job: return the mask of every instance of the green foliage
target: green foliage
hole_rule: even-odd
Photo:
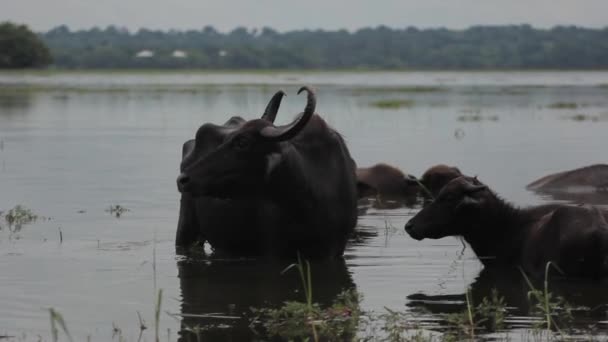
[[[408,108],[413,106],[415,101],[411,100],[405,100],[395,99],[393,100],[379,100],[371,103],[371,106],[383,109],[393,109]]]
[[[261,325],[264,329],[266,334],[271,337],[279,337],[286,340],[319,340],[328,341],[352,339],[356,335],[360,312],[359,310],[360,296],[355,290],[347,290],[338,295],[332,306],[324,309],[317,303],[310,304],[302,302],[289,301],[279,308],[251,308],[255,316],[251,326]]]
[[[6,223],[8,227],[11,232],[16,232],[22,229],[23,226],[29,223],[35,222],[39,217],[31,210],[21,205],[17,205],[4,214],[0,210],[0,217],[3,216]],[[0,225],[0,229],[3,227]]]
[[[530,289],[528,293],[528,298],[533,304],[531,313],[542,318],[538,323],[535,328],[540,329],[544,327],[548,333],[553,329],[557,330],[562,336],[563,334],[561,327],[569,325],[573,322],[572,308],[568,302],[561,296],[556,296],[549,291],[549,271],[552,266],[561,272],[557,266],[551,262],[548,262],[545,267],[544,287],[542,290],[535,287],[530,280],[522,270],[520,270]]]
[[[54,342],[58,342],[59,330],[56,325],[59,325],[69,341],[72,342],[73,340],[69,332],[63,316],[53,308],[50,308],[49,311],[50,315],[51,331],[52,338]]]
[[[47,66],[51,61],[51,56],[49,50],[42,40],[25,25],[18,25],[8,22],[0,23],[0,69],[17,68],[34,68]]]
[[[383,337],[381,341],[400,342],[423,342],[435,340],[432,335],[424,334],[424,332],[418,325],[411,315],[411,313],[406,312],[394,311],[385,307],[386,313],[381,314],[378,316],[378,320],[383,323],[381,327]],[[371,336],[365,340],[380,340],[379,336]]]
[[[548,108],[557,109],[576,109],[578,108],[578,104],[577,103],[569,102],[557,102],[549,105],[548,104]]]
[[[105,211],[113,215],[117,218],[119,218],[125,213],[130,211],[131,210],[127,208],[120,205],[112,205],[107,209]]]
[[[494,115],[492,116],[484,116],[480,114],[471,114],[469,115],[462,115],[457,118],[458,121],[463,122],[473,122],[492,121],[498,121],[499,117]]]
[[[503,297],[499,295],[496,289],[493,289],[490,298],[484,297],[481,303],[476,306],[471,302],[469,291],[466,292],[467,304],[467,309],[460,313],[448,314],[446,320],[448,324],[449,330],[446,335],[446,340],[459,340],[464,338],[474,340],[477,331],[486,332],[495,332],[504,328],[504,324],[506,309],[506,305]]]
[[[228,33],[222,33],[209,26],[199,30],[175,31],[158,31],[143,29],[132,33],[125,29],[111,26],[104,29],[94,28],[87,30],[72,31],[62,25],[41,35],[51,50],[56,66],[64,68],[193,68],[216,69],[540,69],[575,69],[608,68],[608,28],[599,29],[559,26],[549,30],[535,29],[528,25],[515,26],[477,26],[464,30],[430,29],[419,30],[415,28],[393,29],[387,27],[365,28],[351,33],[347,31],[300,30],[280,33],[268,28],[253,30],[238,28]],[[140,50],[152,50],[155,56],[147,58],[134,58]],[[187,58],[175,58],[171,55],[176,49],[187,53]]]

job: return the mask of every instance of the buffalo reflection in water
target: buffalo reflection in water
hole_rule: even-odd
[[[602,190],[584,191],[564,191],[554,190],[536,191],[537,194],[542,198],[549,201],[554,200],[559,201],[563,201],[568,202],[574,204],[587,204],[604,206],[608,205],[608,190]]]
[[[534,321],[517,318],[532,316],[534,303],[529,300],[530,288],[519,269],[514,267],[484,267],[470,286],[471,300],[474,306],[482,302],[484,298],[491,299],[493,288],[504,298],[504,302],[507,308],[506,319],[506,324],[510,329],[519,327],[530,328]],[[549,277],[549,290],[552,294],[552,299],[560,296],[575,309],[572,314],[574,319],[572,327],[588,329],[589,325],[605,319],[608,306],[608,291],[606,291],[608,280],[598,281],[583,279],[563,279]],[[465,292],[456,294],[428,295],[421,293],[412,294],[407,297],[409,301],[406,305],[413,310],[420,310],[433,316],[463,312],[467,308]],[[543,280],[532,280],[534,287],[540,290],[544,289]]]
[[[254,339],[255,333],[250,327],[251,308],[270,307],[279,307],[286,301],[296,301],[306,302],[299,273],[295,268],[282,273],[292,262],[263,259],[222,259],[215,255],[211,257],[203,256],[183,256],[177,263],[181,292],[181,324],[180,341],[188,341],[197,337],[189,330],[198,326],[202,329],[200,333],[201,340],[232,340],[237,341]],[[351,275],[347,269],[344,259],[338,258],[333,260],[315,261],[311,263],[313,301],[324,307],[331,305],[341,291],[355,288]]]

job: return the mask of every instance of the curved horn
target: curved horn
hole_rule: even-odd
[[[297,135],[307,124],[314,113],[316,105],[316,98],[314,92],[308,87],[305,86],[299,89],[298,94],[304,91],[307,91],[307,103],[303,113],[295,120],[291,123],[286,125],[276,127],[274,126],[267,126],[260,131],[261,136],[273,141],[283,141],[291,139]]]
[[[267,105],[267,106],[261,118],[270,122],[273,123],[275,119],[280,105],[283,97],[284,96],[286,95],[284,91],[283,90],[279,90],[279,91],[275,93]]]

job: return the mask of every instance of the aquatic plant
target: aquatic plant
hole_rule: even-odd
[[[33,213],[33,211],[24,206],[20,205],[17,205],[4,214],[0,211],[0,216],[4,216],[4,220],[8,227],[11,232],[16,232],[22,229],[24,225],[34,222],[38,219],[37,215]],[[0,225],[0,229],[3,227]]]
[[[579,122],[590,121],[595,122],[599,121],[599,117],[597,116],[585,114],[579,113],[581,114],[576,114],[569,116],[563,117],[566,119]]]
[[[467,306],[465,310],[459,313],[455,313],[446,315],[446,320],[448,324],[448,331],[445,337],[448,340],[459,340],[463,338],[474,340],[477,331],[486,333],[495,332],[504,329],[504,324],[506,308],[504,297],[500,296],[496,289],[492,289],[490,298],[484,297],[481,303],[475,306],[472,301],[469,288],[465,293],[466,302]]]
[[[298,263],[292,264],[285,268],[282,273],[286,272],[293,268],[297,269],[300,275],[305,296],[305,302],[291,301],[285,302],[281,308],[250,308],[255,317],[251,320],[251,327],[261,326],[265,330],[264,333],[271,337],[277,337],[288,340],[301,340],[312,339],[313,341],[338,340],[352,339],[356,334],[360,312],[359,307],[361,297],[356,290],[346,290],[338,295],[331,306],[323,309],[318,303],[313,303],[312,292],[312,274],[310,265],[307,260],[303,261],[298,254]]]
[[[535,288],[530,280],[522,269],[520,269],[521,273],[530,289],[528,293],[528,299],[534,304],[532,308],[532,313],[542,318],[534,328],[540,328],[544,326],[547,334],[551,333],[554,328],[560,335],[564,335],[563,330],[559,327],[563,324],[568,325],[573,321],[572,308],[563,297],[555,295],[549,291],[549,273],[551,266],[561,272],[557,265],[549,261],[545,266],[544,287],[542,290]]]
[[[556,103],[552,103],[547,106],[548,108],[557,109],[575,109],[579,107],[577,103],[569,102],[554,102]]]
[[[107,209],[105,211],[113,215],[117,218],[119,218],[125,213],[130,211],[131,210],[127,208],[120,205],[112,205]]]
[[[277,337],[287,340],[303,340],[310,339],[316,341],[350,340],[356,335],[360,312],[359,307],[361,296],[356,290],[346,290],[338,295],[331,307],[323,308],[317,303],[310,304],[296,301],[288,301],[278,308],[252,308],[253,316],[251,327],[261,326],[266,334],[270,337]]]
[[[472,122],[491,121],[498,121],[499,117],[495,115],[489,116],[485,116],[478,114],[471,114],[469,115],[462,115],[457,118],[458,121],[463,122]]]
[[[69,332],[63,316],[53,308],[49,308],[51,331],[52,337],[54,342],[58,342],[59,329],[58,331],[57,325],[59,325],[66,336],[70,342],[74,341],[73,340]]]
[[[415,102],[413,100],[395,99],[390,99],[386,100],[380,100],[372,102],[370,105],[377,108],[384,109],[393,109],[408,108],[414,106]]]

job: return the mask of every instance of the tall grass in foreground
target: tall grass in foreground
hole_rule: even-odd
[[[311,340],[316,342],[321,341],[348,341],[356,338],[357,326],[359,319],[359,306],[361,299],[357,291],[349,290],[343,292],[338,295],[331,306],[323,308],[317,303],[313,303],[312,274],[310,263],[298,256],[298,263],[290,265],[281,272],[284,273],[294,268],[298,270],[302,283],[306,302],[288,301],[280,308],[251,308],[254,317],[251,321],[250,327],[260,336],[267,336],[273,339],[277,338],[290,341]]]
[[[520,267],[520,271],[530,289],[528,296],[529,300],[534,300],[536,303],[534,307],[536,312],[541,314],[540,315],[543,319],[542,323],[545,327],[547,333],[550,333],[554,328],[560,336],[565,336],[564,332],[557,323],[555,318],[558,318],[566,323],[570,323],[573,319],[571,306],[561,297],[555,297],[549,290],[549,272],[551,267],[555,267],[560,273],[564,273],[554,263],[549,262],[545,265],[544,282],[544,286],[543,290],[536,289],[523,270]]]
[[[365,312],[360,310],[361,296],[354,288],[340,293],[329,307],[323,307],[313,301],[312,270],[310,263],[298,257],[298,262],[285,268],[283,274],[295,268],[299,274],[304,294],[303,301],[287,301],[279,308],[252,308],[253,316],[250,326],[255,333],[254,340],[325,341],[443,342],[488,340],[497,341],[511,341],[512,339],[505,327],[507,307],[503,297],[493,288],[490,297],[484,297],[478,304],[474,303],[470,287],[465,290],[465,307],[461,312],[439,315],[442,320],[438,326],[435,315],[435,324],[424,321],[425,312],[392,310],[386,307],[383,313]],[[549,262],[545,268],[544,288],[536,289],[528,277],[522,270],[522,275],[530,289],[528,299],[533,304],[531,314],[541,320],[531,329],[527,329],[520,338],[525,341],[545,341],[564,340],[607,341],[607,337],[597,338],[590,330],[574,336],[567,334],[564,330],[572,320],[571,308],[562,297],[557,297],[549,291],[549,269],[557,266]],[[69,342],[74,342],[63,316],[54,309],[49,308],[52,342],[59,342],[60,331]],[[159,332],[163,293],[162,289],[155,290],[154,323],[154,342],[160,342],[161,337]],[[182,326],[183,331],[191,333],[197,342],[204,340],[202,333],[210,327],[197,325],[193,327]],[[120,328],[113,323],[113,341],[116,337],[119,342],[127,341],[123,336]],[[140,332],[137,342],[141,341],[146,326],[139,312],[137,312]],[[172,341],[169,329],[166,336],[168,341]],[[192,315],[187,316],[198,317],[209,317],[206,315]],[[156,263],[154,250],[153,263]],[[243,317],[228,317],[238,319]]]

